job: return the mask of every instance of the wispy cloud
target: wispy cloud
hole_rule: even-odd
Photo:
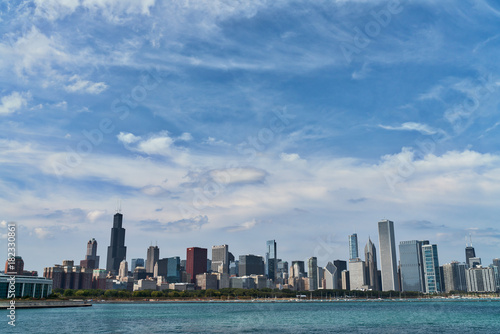
[[[387,130],[402,131],[416,131],[422,133],[420,134],[429,135],[435,134],[443,130],[438,129],[435,129],[425,124],[418,123],[414,122],[408,122],[404,123],[399,126],[395,126],[379,125],[379,127]]]

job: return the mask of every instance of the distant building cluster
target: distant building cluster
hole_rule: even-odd
[[[430,294],[455,291],[472,292],[500,292],[500,259],[496,259],[488,266],[483,266],[480,258],[476,256],[472,243],[466,243],[465,262],[452,262],[440,266],[437,245],[425,240],[409,240],[399,242],[399,262],[397,258],[394,223],[385,219],[378,222],[378,242],[380,265],[377,260],[377,249],[369,237],[364,249],[364,260],[360,257],[357,234],[348,235],[349,259],[329,261],[321,268],[316,257],[288,262],[278,258],[278,248],[275,240],[266,241],[265,256],[248,254],[235,257],[229,250],[229,245],[216,245],[212,247],[210,260],[207,248],[187,247],[185,260],[178,256],[160,258],[160,247],[151,245],[147,250],[146,258],[134,258],[128,263],[126,259],[125,234],[122,213],[115,213],[107,257],[106,269],[101,269],[97,252],[97,240],[89,240],[85,257],[78,266],[71,260],[44,269],[43,275],[45,279],[19,286],[19,293],[36,296],[47,294],[53,289],[119,289],[132,291],[145,290],[163,290],[168,289],[182,291],[200,289],[212,289],[235,288],[248,289],[275,288],[302,291],[323,289],[332,290],[410,291]],[[23,260],[18,256],[15,263],[15,271],[7,274],[27,280],[27,276],[37,276],[36,272],[25,272]],[[5,275],[0,277],[0,291],[6,291]]]

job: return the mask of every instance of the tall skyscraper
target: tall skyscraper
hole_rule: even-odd
[[[196,275],[201,274],[207,272],[207,248],[192,247],[187,249],[186,266],[186,273],[190,275],[190,283],[196,283]]]
[[[146,272],[149,273],[153,273],[155,264],[158,262],[159,258],[159,247],[157,246],[150,246],[147,251],[146,266]]]
[[[402,287],[402,291],[410,291],[425,292],[425,284],[423,260],[422,245],[429,244],[429,241],[423,241],[412,240],[408,241],[401,241],[399,247],[400,262]]]
[[[114,274],[118,273],[121,261],[126,260],[125,234],[125,230],[122,226],[123,215],[121,213],[117,213],[114,215],[113,226],[111,232],[110,246],[108,248],[106,270],[114,273]]]
[[[357,234],[355,233],[353,234],[348,236],[349,240],[349,260],[351,260],[359,258],[358,249],[358,245]]]
[[[229,258],[228,245],[223,245],[219,246],[213,246],[212,248],[212,252],[211,269],[213,272],[228,273],[229,271]]]
[[[365,247],[365,261],[366,271],[365,269],[366,277],[366,283],[368,286],[368,288],[376,291],[380,291],[380,285],[378,280],[377,267],[377,262],[376,249],[370,238],[369,239]]]
[[[475,258],[476,256],[474,247],[472,245],[472,239],[470,234],[469,233],[470,245],[467,243],[467,237],[466,239],[465,258],[466,258],[465,261],[466,265],[469,265],[470,261],[469,262],[470,258]]]
[[[271,279],[274,281],[276,279],[277,271],[277,245],[275,241],[276,240],[268,240],[266,243],[266,275]]]
[[[382,290],[385,291],[398,290],[398,276],[396,255],[396,251],[394,229],[394,222],[385,219],[378,222],[379,242],[381,265]]]
[[[265,271],[264,264],[264,260],[262,256],[258,256],[249,254],[251,255],[239,255],[239,276],[260,275],[264,275]]]
[[[425,293],[437,293],[441,292],[441,280],[439,262],[438,258],[437,245],[433,244],[434,245],[422,245],[423,261],[424,266],[425,286]]]
[[[318,290],[318,280],[317,259],[316,257],[312,257],[308,259],[308,270],[309,286],[309,290],[313,291]]]

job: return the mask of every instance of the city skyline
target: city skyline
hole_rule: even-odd
[[[384,249],[384,259],[378,258],[376,248],[369,237],[364,249],[364,261],[359,257],[352,258],[353,251],[357,251],[357,234],[348,235],[347,250],[348,254],[347,261],[341,258],[334,260],[329,260],[325,263],[326,269],[331,262],[339,262],[350,263],[346,268],[349,272],[351,288],[355,290],[364,289],[369,289],[385,291],[393,290],[398,291],[398,284],[401,284],[401,291],[437,292],[442,291],[440,284],[442,272],[439,271],[440,264],[436,244],[430,245],[428,240],[421,240],[395,241],[394,221],[385,219],[378,222],[379,234],[379,247]],[[269,278],[278,276],[268,274],[268,266],[273,263],[276,268],[278,263],[274,259],[289,263],[291,277],[302,277],[300,273],[309,273],[313,267],[313,278],[317,277],[318,262],[315,256],[302,260],[277,259],[277,240],[267,240],[265,256],[255,255],[248,253],[239,255],[240,272],[245,276],[251,274],[265,275]],[[208,258],[208,249],[200,247],[188,247],[186,258],[186,272],[195,273],[192,277],[204,272],[214,272],[229,273],[228,244],[211,246],[212,256]],[[122,227],[124,214],[116,213],[113,218],[110,245],[108,249],[108,260],[110,264],[106,263],[106,271],[115,273],[122,272],[123,263],[131,261],[131,267],[135,267],[134,263],[138,258],[126,259],[120,260],[123,252],[116,251],[112,253],[112,249],[126,249],[124,237],[126,229]],[[160,248],[156,245],[147,247],[147,260],[139,258],[144,264],[145,273],[152,274],[157,263],[172,258],[176,258],[180,261],[180,257],[171,254],[167,257],[160,258]],[[475,267],[476,264],[481,265],[481,257],[470,258],[471,254],[475,254],[472,244],[466,243],[464,261],[452,261],[445,263],[467,263],[466,267]],[[97,241],[93,238],[87,242],[87,250],[85,261],[90,255],[97,256]],[[251,259],[250,264],[250,274],[246,273],[247,259]],[[498,265],[498,258],[490,254],[494,265]],[[165,262],[161,270],[167,270],[167,262]],[[110,269],[115,266],[119,260],[119,269]],[[384,262],[384,269],[376,264]],[[386,279],[385,289],[382,283],[385,275]],[[269,258],[269,251],[275,255]],[[316,287],[318,283],[309,283]],[[66,261],[75,262],[75,260],[63,260]],[[119,256],[110,256],[117,253]],[[396,265],[393,269],[393,260]],[[429,255],[426,254],[429,249]]]
[[[498,6],[494,1],[446,2],[323,1],[315,4],[307,1],[242,2],[204,1],[167,2],[95,1],[30,1],[0,5],[0,164],[0,208],[0,235],[4,235],[7,222],[15,222],[19,228],[17,252],[31,268],[40,272],[48,259],[58,264],[67,259],[83,260],[85,252],[76,247],[94,238],[99,243],[100,267],[108,259],[104,249],[109,240],[109,219],[120,201],[127,225],[127,258],[146,258],[144,246],[155,240],[172,254],[183,255],[186,247],[197,245],[203,248],[228,244],[233,254],[263,254],[261,240],[278,240],[278,258],[304,260],[316,256],[320,267],[337,258],[347,259],[345,244],[348,235],[358,233],[360,255],[369,236],[376,240],[377,228],[372,221],[386,217],[398,223],[396,240],[413,240],[415,235],[439,246],[440,263],[462,260],[464,236],[472,235],[476,254],[495,254],[499,243],[500,154],[499,137],[500,74]],[[0,238],[0,247],[6,248],[6,238]]]

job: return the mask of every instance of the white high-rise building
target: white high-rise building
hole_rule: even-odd
[[[380,257],[382,286],[382,291],[392,291],[390,290],[398,291],[399,289],[397,267],[396,250],[394,230],[394,222],[385,219],[378,222],[379,242]]]
[[[229,273],[229,258],[228,245],[224,244],[226,245],[214,246],[212,248],[212,253],[211,268],[212,272],[214,272],[225,273],[225,274]]]
[[[126,260],[122,260],[124,261],[121,261],[119,269],[119,275],[120,279],[122,279],[128,277],[128,264]]]
[[[337,269],[333,263],[329,261],[324,270],[324,273],[325,285],[324,289],[328,289],[333,290],[331,289],[336,289],[337,285],[337,278],[336,273]]]

